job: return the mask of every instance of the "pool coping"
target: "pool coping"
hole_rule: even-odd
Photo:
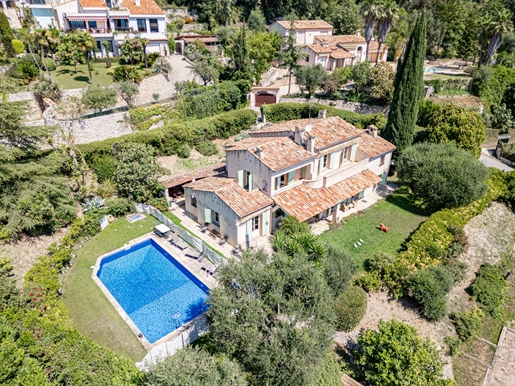
[[[184,269],[188,271],[210,290],[218,285],[216,279],[211,276],[204,276],[202,268],[202,264],[186,256],[188,249],[182,251],[177,248],[173,248],[171,244],[165,239],[157,236],[152,232],[131,240],[122,247],[109,252],[98,257],[93,267],[92,278],[115,309],[132,331],[146,350],[149,351],[163,343],[174,339],[190,328],[195,324],[202,323],[205,318],[205,312],[194,318],[153,343],[150,343],[125,311],[110,292],[97,275],[100,268],[100,263],[105,257],[124,250],[131,246],[151,239],[172,256]],[[203,265],[210,265],[209,261]],[[198,270],[194,268],[197,266]]]

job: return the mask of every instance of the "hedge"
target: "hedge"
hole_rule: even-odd
[[[95,154],[111,154],[112,148],[114,144],[131,142],[136,143],[142,143],[153,146],[159,154],[169,155],[177,153],[181,145],[186,145],[193,147],[207,140],[222,138],[226,139],[230,136],[238,134],[241,130],[247,130],[256,123],[257,116],[257,112],[247,109],[241,109],[198,120],[193,120],[180,123],[176,123],[165,126],[161,128],[134,133],[115,138],[111,138],[103,141],[94,142],[78,146],[84,156],[89,163]]]
[[[366,312],[368,303],[367,295],[362,288],[354,286],[349,286],[342,294],[337,297],[335,302],[336,320],[336,326],[338,330],[349,331],[355,328],[363,318]]]
[[[310,117],[317,117],[319,110],[327,110],[327,117],[338,116],[343,119],[359,128],[364,129],[373,124],[382,129],[386,123],[386,119],[383,114],[360,114],[345,110],[338,109],[333,107],[317,103],[311,103],[311,110],[309,103],[299,103],[290,102],[286,103],[282,103],[266,105],[261,106],[261,111],[269,122],[278,122],[297,119],[305,119]]]

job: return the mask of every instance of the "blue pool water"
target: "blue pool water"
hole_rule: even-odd
[[[154,241],[150,239],[130,247],[130,249],[117,252],[102,259],[97,275],[120,305],[136,325],[148,342],[153,343],[207,310],[205,301],[208,297],[208,288]]]

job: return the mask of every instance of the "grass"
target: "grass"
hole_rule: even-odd
[[[97,343],[109,348],[118,353],[138,362],[146,355],[146,351],[133,333],[111,304],[91,277],[92,267],[99,256],[121,247],[129,241],[151,231],[157,220],[153,217],[148,216],[143,220],[131,224],[125,218],[121,218],[112,223],[103,231],[85,243],[79,251],[71,268],[64,276],[63,295],[63,300],[73,324],[77,329]]]
[[[340,227],[327,231],[320,236],[320,240],[324,243],[351,252],[357,263],[362,267],[365,260],[378,252],[383,252],[394,255],[413,231],[417,229],[420,223],[426,220],[425,213],[406,196],[401,194],[394,194],[361,213],[345,219]],[[382,232],[378,229],[381,222],[390,229],[388,233]],[[361,239],[365,242],[356,249],[354,245]]]
[[[64,90],[69,89],[84,88],[90,85],[87,64],[77,64],[77,72],[76,74],[74,66],[66,65],[61,65],[55,70],[51,72],[52,75]],[[105,63],[92,63],[93,66],[92,75],[94,83],[101,86],[109,86],[114,84],[111,74],[116,66],[115,64],[110,68],[106,68]],[[143,79],[145,76],[145,71],[137,69]]]

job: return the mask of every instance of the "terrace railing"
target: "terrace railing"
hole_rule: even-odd
[[[173,232],[178,234],[182,239],[188,243],[199,252],[202,252],[210,261],[219,266],[227,264],[227,259],[213,250],[202,240],[194,236],[184,229],[175,224],[161,212],[157,209],[150,205],[142,204],[135,204],[136,210],[139,213],[145,213],[153,216],[165,225],[170,228]]]

